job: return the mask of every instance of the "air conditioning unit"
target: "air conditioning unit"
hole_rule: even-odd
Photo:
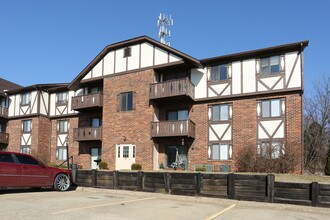
[[[231,172],[231,165],[220,165],[220,172]]]

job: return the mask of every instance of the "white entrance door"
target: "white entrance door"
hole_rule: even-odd
[[[91,148],[91,169],[98,169],[98,164],[97,160],[101,158],[101,150],[98,148]]]
[[[129,144],[119,144],[117,145],[116,146],[116,170],[127,169],[131,169],[131,166],[134,162],[135,164],[136,149],[135,145]]]

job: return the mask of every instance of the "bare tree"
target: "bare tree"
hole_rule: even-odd
[[[326,161],[329,153],[329,148],[330,138],[329,134],[330,118],[330,77],[328,76],[315,83],[314,82],[313,91],[309,96],[305,97],[304,102],[304,148],[305,150],[304,155],[304,159],[305,171],[312,173],[323,173],[325,168]]]

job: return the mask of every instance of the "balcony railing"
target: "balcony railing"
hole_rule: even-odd
[[[155,83],[150,85],[150,99],[164,98],[168,97],[183,96],[187,96],[193,99],[194,99],[194,86],[187,77],[186,79],[173,80],[160,83]]]
[[[0,133],[0,144],[8,144],[9,142],[9,134],[7,133]]]
[[[74,128],[73,131],[73,137],[74,141],[89,141],[98,140],[102,140],[102,127],[86,127],[84,128]]]
[[[190,120],[179,120],[177,121],[168,121],[152,122],[151,127],[151,136],[154,137],[167,137],[182,136],[186,136],[190,137],[195,138],[195,123]]]
[[[5,118],[9,117],[8,116],[8,108],[0,106],[0,117]]]
[[[73,110],[77,110],[89,108],[96,107],[102,107],[103,105],[103,94],[99,93],[94,93],[96,94],[91,94],[80,96],[72,97],[72,108]]]

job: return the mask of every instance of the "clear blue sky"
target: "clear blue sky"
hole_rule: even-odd
[[[35,84],[71,82],[92,59],[107,45],[139,36],[144,35],[157,39],[158,30],[156,24],[157,18],[160,12],[171,14],[174,19],[174,25],[171,29],[172,35],[170,39],[171,46],[198,59],[206,58],[305,40],[310,40],[310,44],[305,51],[305,89],[308,94],[312,88],[312,81],[330,73],[329,60],[330,42],[330,1],[324,0],[279,0],[275,1],[257,0],[233,0],[229,1],[219,0],[170,0],[166,1],[146,0],[112,0],[56,0],[51,1],[39,0],[0,0],[0,77],[17,83],[24,86]]]

